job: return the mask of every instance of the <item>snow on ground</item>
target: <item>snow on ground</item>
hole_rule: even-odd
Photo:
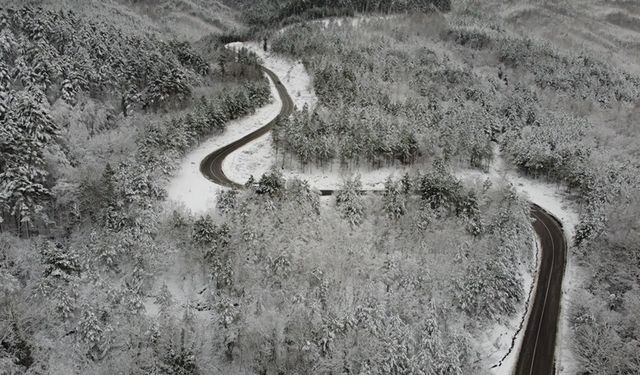
[[[386,20],[396,18],[400,18],[403,16],[393,15],[365,16],[356,16],[350,17],[346,16],[340,17],[333,17],[327,18],[308,21],[305,21],[306,24],[320,24],[322,28],[327,29],[333,26],[342,27],[345,21],[349,24],[354,28],[358,28],[361,24],[366,23],[373,21]],[[296,26],[300,23],[295,23],[290,25],[286,26],[276,33],[281,34]]]
[[[312,79],[301,62],[279,56],[271,52],[265,52],[257,42],[237,42],[228,44],[226,48],[239,49],[244,47],[257,54],[265,67],[273,71],[279,78],[289,93],[296,107],[301,110],[305,105],[313,109],[318,101],[313,88]],[[228,156],[223,163],[223,170],[228,177],[235,182],[242,183],[246,182],[251,175],[257,178],[269,170],[276,160],[271,134],[266,134]]]
[[[400,165],[377,168],[373,168],[365,166],[354,168],[341,168],[339,161],[335,161],[329,166],[324,167],[308,166],[303,168],[289,169],[282,170],[284,177],[287,179],[297,178],[303,180],[307,180],[312,188],[320,190],[335,190],[340,188],[346,179],[355,177],[359,177],[362,184],[363,190],[379,190],[383,189],[385,180],[390,176],[395,180],[399,180],[406,172],[413,173],[419,169],[414,166],[410,167]]]
[[[378,190],[383,188],[385,179],[391,175],[398,177],[411,169],[403,167],[390,167],[375,169],[366,167],[345,169],[339,167],[339,163],[335,162],[330,167],[322,168],[312,167],[292,169],[280,169],[286,179],[298,178],[309,182],[311,187],[320,190],[331,190],[339,188],[345,179],[358,175],[361,179],[364,190]],[[265,66],[276,74],[287,89],[295,105],[299,110],[305,105],[313,109],[317,103],[317,98],[314,91],[312,79],[301,62],[281,56],[270,51],[265,52],[260,44],[256,42],[236,42],[228,44],[227,48],[239,49],[244,47],[257,54]],[[235,182],[242,183],[246,182],[250,176],[258,177],[270,169],[272,165],[278,165],[271,137],[269,133],[230,155],[223,163],[223,170],[228,177]],[[362,23],[372,20],[387,19],[391,16],[378,16],[376,17],[361,17],[347,18],[353,27],[357,27]],[[316,21],[327,27],[334,24],[341,26],[345,19],[340,17]]]
[[[212,136],[187,155],[181,164],[176,175],[170,180],[167,188],[168,196],[167,207],[183,206],[194,214],[199,215],[215,210],[218,193],[224,188],[217,186],[203,176],[200,172],[200,163],[211,152],[248,134],[261,127],[276,117],[281,109],[281,102],[274,84],[270,82],[271,90],[273,99],[271,103],[259,109],[253,114],[228,123],[224,132]],[[192,272],[194,266],[187,266],[184,253],[175,253],[167,263],[169,265],[158,280],[167,285],[174,301],[173,308],[176,317],[180,317],[186,309],[190,309],[194,315],[203,319],[207,318],[207,313],[193,309],[203,298],[202,290],[207,284],[206,277]],[[149,316],[156,316],[159,311],[153,295],[144,300],[145,308]],[[153,294],[157,294],[162,284],[154,285]]]
[[[572,333],[571,332],[570,319],[568,311],[568,307],[573,303],[572,297],[578,296],[577,291],[583,289],[583,283],[586,279],[585,270],[576,264],[573,258],[569,256],[566,265],[562,291],[563,297],[563,302],[560,314],[558,331],[556,352],[555,355],[558,374],[563,374],[572,375],[578,373],[578,364],[577,360],[573,354],[573,347],[570,341]]]
[[[158,280],[158,284],[154,286],[152,295],[145,299],[143,303],[148,316],[157,316],[159,313],[159,306],[155,303],[155,298],[163,284],[166,285],[171,295],[172,304],[171,311],[174,317],[181,318],[188,308],[194,316],[205,320],[209,314],[205,311],[200,311],[195,308],[198,306],[204,306],[208,283],[209,282],[207,274],[202,267],[197,267],[185,259],[185,255],[177,252],[172,254],[167,262],[167,269]],[[203,270],[200,272],[193,272],[199,268]]]
[[[200,161],[212,151],[245,135],[265,124],[277,115],[281,104],[272,82],[272,93],[276,100],[253,115],[230,124],[227,131],[220,136],[213,137],[188,155],[181,168],[181,172],[172,182],[168,190],[170,199],[182,203],[193,212],[202,213],[215,207],[215,196],[220,189],[203,177],[199,170]],[[558,218],[563,224],[568,242],[572,241],[578,221],[578,214],[568,203],[566,193],[557,185],[520,176],[517,172],[506,169],[496,146],[496,159],[488,173],[462,169],[456,174],[460,179],[481,182],[488,178],[494,182],[507,182],[512,184],[516,190],[530,201],[540,206]],[[484,336],[478,339],[478,348],[484,349],[483,362],[489,367],[500,364],[491,370],[497,374],[511,373],[515,365],[530,308],[525,309],[523,304],[515,318],[497,325],[486,331]],[[377,190],[382,188],[387,177],[399,178],[405,172],[412,172],[415,168],[399,167],[342,169],[337,162],[325,168],[313,167],[282,170],[284,177],[290,179],[295,177],[309,181],[311,187],[320,190],[340,188],[344,179],[358,175],[365,190]],[[289,92],[297,108],[301,108],[306,104],[312,109],[317,102],[310,77],[301,63],[262,50],[260,44],[254,42],[246,43],[229,43],[228,48],[247,48],[253,51],[262,59],[264,66],[275,72]],[[271,135],[267,134],[230,155],[223,163],[223,169],[229,178],[242,184],[252,175],[257,178],[279,161],[274,151]],[[521,264],[525,290],[529,290],[529,297],[534,292],[539,247],[536,251],[536,268]],[[574,271],[569,260],[565,280],[565,290],[575,284]],[[561,369],[563,363],[571,362],[566,345],[562,345],[559,361]],[[568,327],[564,308],[560,336],[566,336]],[[360,21],[353,20],[352,25],[357,26]],[[526,305],[530,304],[533,298],[528,298]],[[342,20],[331,21],[341,23]],[[330,23],[325,21],[328,28]]]
[[[279,169],[285,179],[290,180],[295,178],[308,181],[312,189],[321,190],[335,190],[340,189],[346,179],[359,177],[362,184],[363,190],[382,190],[386,179],[390,176],[395,180],[399,180],[405,173],[415,174],[420,168],[413,166],[405,166],[399,165],[380,168],[374,168],[366,166],[347,168],[341,167],[339,161],[335,161],[329,166],[320,167],[316,166],[296,167],[291,167],[282,168],[282,155],[276,155],[271,134],[267,134],[229,155],[223,163],[223,170],[230,179],[239,183],[244,183],[252,176],[257,179],[274,166]],[[288,160],[287,165],[292,163]]]
[[[504,182],[511,183],[517,191],[527,199],[543,208],[558,218],[563,224],[568,242],[571,243],[579,219],[578,215],[568,202],[567,195],[559,185],[523,177],[515,171],[506,169],[497,146],[495,150],[496,159],[488,173],[469,170],[461,170],[456,174],[464,180],[474,180],[480,183],[488,178],[494,182]],[[478,341],[478,348],[484,349],[483,362],[488,367],[499,365],[491,370],[496,374],[507,374],[512,372],[516,362],[529,314],[532,298],[528,298],[527,303],[522,305],[514,318],[508,321],[497,324],[486,332]],[[282,169],[285,179],[298,178],[309,181],[311,187],[320,190],[329,190],[338,189],[346,178],[359,176],[365,190],[378,190],[382,188],[387,177],[399,178],[405,172],[413,172],[413,168],[395,166],[376,169],[368,168],[342,169],[337,162],[327,167],[310,167],[291,169]],[[244,182],[252,175],[256,177],[267,171],[272,165],[280,163],[275,153],[270,135],[266,135],[231,155],[223,165],[226,174],[235,181]],[[304,91],[304,85],[311,88],[311,79],[303,68],[295,68],[298,63],[276,57],[261,50],[258,44],[235,44],[237,49],[243,45],[255,51],[264,61],[266,66],[279,75],[299,108],[306,103],[312,107],[317,101],[311,89]],[[535,285],[539,248],[536,243],[535,257],[536,261],[535,267],[521,266],[521,273],[524,279],[524,288],[529,291],[529,297],[535,293]],[[559,345],[562,351],[558,357],[561,364],[565,362],[571,362],[566,345]],[[569,261],[565,281],[565,289],[572,283],[571,276],[575,271]],[[561,337],[567,335],[568,326],[564,308],[560,332]],[[329,27],[333,21],[341,25],[342,19],[324,21],[324,26]],[[352,25],[357,26],[359,21],[353,20]]]
[[[505,181],[512,184],[518,193],[519,193],[529,201],[540,206],[560,220],[563,225],[568,244],[571,244],[579,221],[579,216],[576,210],[569,201],[567,191],[562,185],[534,179],[520,175],[517,171],[508,169],[505,165],[497,145],[494,145],[494,160],[487,174],[476,170],[460,170],[457,174],[458,177],[464,180],[484,181],[488,178],[493,182]]]
[[[374,169],[366,167],[345,169],[339,167],[339,163],[335,162],[330,166],[325,168],[313,167],[290,169],[281,169],[283,176],[287,179],[297,178],[308,181],[311,187],[320,190],[338,189],[345,179],[359,174],[365,190],[377,190],[383,188],[385,179],[391,175],[400,176],[410,169],[403,167],[389,167]],[[244,47],[256,53],[263,62],[264,66],[276,73],[287,90],[297,108],[301,108],[305,105],[312,109],[318,101],[312,85],[312,79],[301,62],[294,61],[263,50],[259,44],[254,42],[245,43],[237,41],[226,46],[237,49]],[[246,182],[250,176],[258,177],[270,169],[272,165],[280,165],[275,154],[271,135],[267,134],[233,153],[223,163],[223,170],[228,177],[235,182],[242,183]],[[342,22],[339,18],[331,22]]]
[[[259,109],[253,114],[228,123],[225,131],[221,134],[213,135],[186,156],[178,169],[178,173],[170,181],[167,188],[168,200],[183,205],[194,214],[203,214],[215,208],[217,194],[222,188],[212,183],[200,173],[200,163],[211,152],[248,134],[261,127],[276,117],[281,109],[281,103],[274,84],[270,82],[273,99],[271,103]]]
[[[275,155],[272,138],[270,133],[269,133],[253,141],[244,147],[232,153],[223,161],[222,168],[226,176],[233,181],[238,183],[243,184],[252,176],[257,180],[260,176],[269,171],[275,159]]]

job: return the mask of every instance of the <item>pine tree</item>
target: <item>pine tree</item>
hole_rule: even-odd
[[[195,221],[193,231],[192,238],[195,243],[201,245],[211,245],[215,243],[218,230],[216,225],[213,222],[210,216],[207,215],[206,217],[201,217]]]
[[[279,171],[274,169],[269,172],[264,174],[261,178],[257,185],[256,194],[267,195],[272,198],[281,196],[285,190],[286,182]]]
[[[59,243],[54,244],[48,241],[40,245],[40,254],[45,265],[44,276],[57,278],[64,281],[68,281],[75,276],[79,276],[81,269],[78,256]]]
[[[336,196],[336,204],[341,212],[344,219],[345,219],[353,226],[359,225],[365,220],[365,208],[363,199],[361,195],[362,184],[359,177],[352,179],[347,179]]]
[[[222,213],[228,213],[233,211],[237,207],[238,201],[238,194],[239,194],[238,190],[233,189],[224,191],[218,196],[217,207]]]
[[[383,198],[384,205],[384,209],[388,216],[393,219],[398,219],[406,213],[406,196],[402,195],[399,187],[397,183],[390,177],[388,177],[385,182],[385,188]]]
[[[48,174],[44,167],[43,150],[52,143],[57,136],[58,130],[43,103],[43,94],[33,87],[26,91],[20,91],[13,102],[4,125],[0,131],[0,152],[3,156],[0,172],[0,205],[9,210],[10,215],[14,216],[19,230],[24,227],[28,230],[38,214],[43,211],[43,205],[50,195],[49,189],[45,186],[46,178]]]
[[[413,188],[413,180],[409,174],[410,173],[405,173],[402,178],[401,181],[401,189],[402,193],[406,195],[412,192]]]

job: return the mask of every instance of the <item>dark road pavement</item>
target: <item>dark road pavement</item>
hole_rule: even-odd
[[[567,244],[561,223],[546,211],[536,205],[532,205],[531,214],[534,220],[533,227],[540,239],[542,250],[539,274],[536,287],[534,301],[518,358],[515,374],[520,375],[540,375],[555,374],[555,362],[554,358],[558,323],[561,303],[562,285],[567,255]]]

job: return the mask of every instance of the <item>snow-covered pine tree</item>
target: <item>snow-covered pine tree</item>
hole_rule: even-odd
[[[364,221],[366,212],[365,211],[364,201],[361,194],[362,184],[359,177],[354,178],[345,180],[345,181],[340,190],[336,195],[336,204],[342,214],[343,218],[347,220],[352,226],[359,225]]]
[[[401,189],[397,183],[389,176],[385,182],[385,186],[383,198],[384,210],[391,219],[398,219],[406,213],[406,196],[402,194]]]

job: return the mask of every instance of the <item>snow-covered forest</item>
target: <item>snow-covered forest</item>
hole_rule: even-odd
[[[580,0],[575,2],[436,0],[161,0],[0,0],[0,374],[483,374],[512,372],[538,275],[539,245],[529,212],[533,197],[520,193],[544,183],[559,204],[546,208],[559,218],[570,239],[555,361],[557,371],[568,374],[630,374],[640,372],[640,220],[640,134],[637,127],[640,116],[640,7],[628,1]],[[240,188],[218,187],[215,205],[194,212],[167,194],[182,168],[201,166],[186,155],[211,140],[243,136],[245,130],[228,133],[241,120],[256,130],[268,116],[255,111],[282,103],[275,96],[283,86],[298,104],[291,116],[276,120],[266,143],[271,171],[253,177]],[[325,196],[310,182],[290,177],[299,168],[310,169],[331,179],[351,174],[331,196]],[[277,83],[263,73],[261,56],[297,63],[301,68],[283,69]],[[379,180],[380,191],[366,193],[359,172],[403,169]],[[265,52],[227,46],[235,41],[253,41]],[[576,225],[557,212],[577,213]]]
[[[639,336],[626,334],[638,327],[628,319],[637,314],[639,264],[637,243],[640,226],[634,212],[638,204],[639,176],[637,118],[640,95],[639,70],[611,63],[585,48],[562,49],[547,40],[516,32],[507,19],[483,20],[483,9],[468,2],[444,18],[439,15],[394,16],[357,23],[339,22],[301,24],[288,29],[273,42],[274,50],[301,59],[313,76],[319,104],[315,109],[303,108],[273,131],[275,145],[280,149],[283,166],[293,156],[302,164],[323,165],[336,158],[347,169],[361,165],[378,166],[392,163],[417,164],[436,159],[455,167],[486,169],[495,157],[491,144],[497,143],[510,164],[525,175],[565,186],[579,209],[580,219],[571,255],[585,277],[567,304],[571,334],[567,338],[581,367],[592,373],[625,373],[638,371]],[[536,12],[523,4],[521,12]],[[569,5],[565,12],[579,12]],[[552,4],[542,9],[558,10]]]

